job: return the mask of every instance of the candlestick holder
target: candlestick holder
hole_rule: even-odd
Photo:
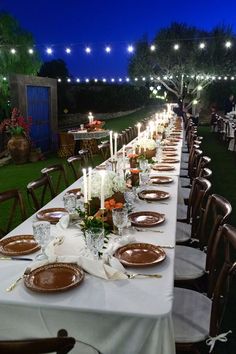
[[[116,159],[112,159],[111,161],[112,169],[113,172],[117,172],[117,160]]]
[[[89,213],[89,203],[87,202],[88,203],[84,203],[84,207],[85,215],[87,218],[90,214]]]

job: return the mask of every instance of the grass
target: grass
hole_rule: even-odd
[[[55,164],[64,164],[66,167],[68,178],[71,185],[74,180],[70,167],[69,167],[65,158],[60,158],[55,153],[45,157],[45,160],[36,162],[19,165],[11,164],[4,166],[0,167],[0,192],[16,188],[20,190],[22,193],[26,207],[28,217],[34,212],[28,202],[26,192],[26,187],[29,182],[36,179],[40,176],[41,169],[47,166]],[[115,119],[111,119],[106,121],[105,127],[108,129],[119,132],[130,126],[134,124],[145,117],[151,115],[151,113],[155,111],[156,107],[151,106],[140,110],[131,114]],[[6,205],[1,205],[0,228],[4,225],[7,216],[9,205],[4,203]],[[18,225],[21,221],[18,215],[16,213],[14,220],[14,227]],[[101,157],[96,155],[94,159],[94,163],[97,164],[102,162]]]

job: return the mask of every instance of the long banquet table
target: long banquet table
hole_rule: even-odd
[[[80,286],[69,291],[55,294],[43,294],[29,291],[21,281],[11,293],[6,292],[6,288],[19,276],[23,273],[29,262],[25,261],[0,261],[0,272],[1,276],[0,289],[0,312],[1,316],[0,329],[0,339],[10,339],[36,337],[55,336],[59,328],[66,328],[70,336],[74,337],[96,347],[104,354],[175,354],[175,348],[171,314],[173,299],[174,265],[175,250],[165,248],[167,258],[158,265],[146,268],[142,268],[142,272],[162,274],[162,278],[158,279],[147,278],[143,279],[132,279],[112,281],[102,279],[86,274],[84,282]],[[151,188],[170,192],[170,198],[163,203],[159,202],[148,203],[139,199],[135,205],[135,210],[156,211],[165,214],[166,221],[157,228],[164,233],[155,233],[148,229],[144,232],[132,231],[137,241],[151,243],[157,245],[175,245],[176,217],[178,195],[178,178],[180,163],[176,163],[176,169],[170,173],[166,172],[165,175],[172,175],[173,183],[155,186]],[[32,220],[36,217],[33,215],[6,236],[32,234]],[[42,208],[63,207],[63,197],[65,190]],[[81,185],[82,177],[67,189],[76,188]],[[182,141],[178,145],[178,154],[180,159]],[[128,270],[137,272],[141,269],[133,268]],[[159,175],[158,171],[152,171],[152,175]],[[74,349],[71,353],[78,353],[78,349]]]

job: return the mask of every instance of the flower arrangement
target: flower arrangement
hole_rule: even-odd
[[[149,149],[147,150],[152,150],[156,149],[157,145],[155,141],[152,139],[144,138],[139,139],[135,144],[135,147],[138,148],[145,149],[143,150]]]
[[[10,119],[7,119],[3,120],[0,124],[0,132],[5,131],[11,135],[11,136],[22,135],[28,136],[30,128],[32,124],[32,118],[30,117],[26,118],[22,116],[20,110],[19,112],[18,108],[13,108]]]
[[[86,123],[86,128],[92,130],[100,129],[105,123],[104,121],[97,120],[93,120],[93,121],[88,123],[87,125]]]
[[[123,193],[126,189],[126,184],[123,177],[119,176],[115,172],[111,171],[106,171],[106,173],[104,177],[104,184],[105,188],[104,195],[105,199],[112,197],[115,193],[119,192]],[[94,198],[99,198],[100,200],[101,192],[101,175],[98,171],[94,171],[92,175],[91,182],[92,188],[91,193],[91,197]]]
[[[122,208],[124,205],[124,203],[119,202],[115,202],[117,201],[113,198],[110,199],[106,201],[105,202],[105,209],[108,211],[110,211],[115,208]]]

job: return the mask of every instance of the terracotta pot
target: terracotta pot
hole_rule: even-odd
[[[30,150],[30,144],[28,140],[22,135],[15,135],[11,137],[8,142],[7,145],[8,150],[14,163],[18,164],[22,164],[27,162],[29,158]]]
[[[137,158],[131,158],[129,159],[130,167],[130,168],[134,168],[138,167],[138,163]]]
[[[139,186],[139,173],[132,173],[132,170],[131,173],[131,184],[134,188],[135,185],[136,187]]]
[[[145,152],[143,148],[141,150],[141,154],[145,156],[147,158],[151,158],[155,156],[156,154],[156,148],[151,150],[147,149],[146,150]]]

